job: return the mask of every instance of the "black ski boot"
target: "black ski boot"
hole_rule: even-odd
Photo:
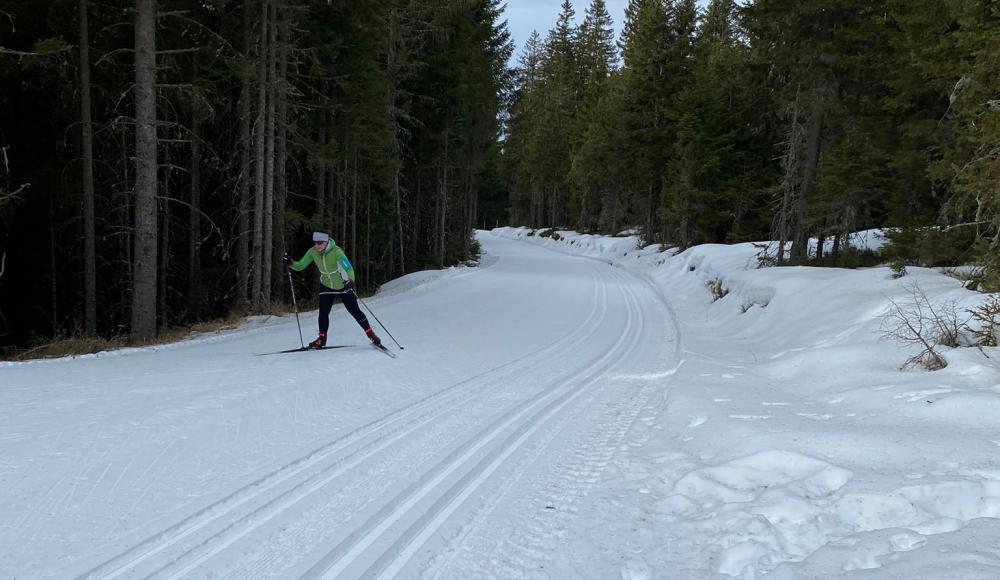
[[[308,344],[308,348],[315,349],[320,349],[326,346],[326,340],[327,336],[325,332],[320,332],[318,338]]]
[[[365,331],[367,336],[371,341],[374,346],[378,347],[382,347],[382,343],[379,337],[374,333],[373,329],[370,328]]]

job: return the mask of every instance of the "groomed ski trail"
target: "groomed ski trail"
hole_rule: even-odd
[[[343,358],[362,369],[377,366],[387,375],[383,380],[355,372],[354,380],[366,390],[342,395],[338,401],[346,406],[369,394],[382,404],[362,407],[351,429],[336,429],[241,482],[186,508],[187,512],[131,528],[101,547],[98,557],[61,569],[76,578],[356,578],[467,577],[472,574],[514,578],[551,560],[564,534],[578,532],[573,510],[580,510],[590,488],[601,480],[634,423],[648,411],[663,383],[642,379],[675,364],[676,333],[649,285],[598,261],[575,258],[482,234],[483,244],[494,264],[471,273],[437,281],[410,293],[373,302],[403,337],[437,321],[402,312],[432,313],[459,329],[453,336],[427,333],[398,360],[351,355]],[[297,367],[344,363],[337,358],[351,349],[339,349],[301,363],[267,362],[267,369],[280,364],[286,390],[310,388],[309,378],[294,380]],[[490,332],[492,357],[476,348],[475,328]],[[252,342],[274,348],[279,338],[256,335]],[[268,401],[281,404],[281,393],[267,390]],[[166,351],[142,356],[172,357],[182,351]],[[404,386],[409,387],[411,400],[399,403]],[[350,383],[350,368],[337,378]],[[441,356],[448,348],[456,354],[454,360]],[[546,509],[555,497],[558,509]]]

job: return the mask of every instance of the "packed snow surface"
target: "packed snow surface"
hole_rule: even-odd
[[[945,348],[946,368],[936,372],[898,370],[913,352],[880,337],[890,300],[905,301],[916,284],[934,304],[953,303],[961,313],[984,299],[934,270],[911,269],[906,277],[892,280],[887,269],[756,268],[758,245],[699,246],[680,253],[655,246],[640,248],[635,236],[603,237],[560,232],[558,240],[521,227],[478,233],[485,254],[480,267],[418,273],[393,282],[366,302],[405,347],[394,360],[365,345],[364,335],[338,306],[329,342],[349,347],[317,352],[256,356],[300,345],[295,317],[251,319],[242,328],[166,346],[0,366],[0,578],[550,578],[637,579],[733,578],[1000,579],[1000,348]],[[315,311],[301,315],[306,340],[313,338]]]

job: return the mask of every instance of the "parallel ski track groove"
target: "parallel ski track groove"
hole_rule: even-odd
[[[405,407],[401,408],[322,445],[306,454],[288,462],[167,528],[151,536],[78,576],[76,580],[111,579],[133,571],[136,566],[296,476],[309,471],[322,461],[353,445],[366,443],[360,449],[371,448],[400,431],[412,432],[430,423],[437,417],[459,406],[485,386],[480,381],[495,374],[495,381],[516,372],[521,372],[544,361],[555,352],[568,348],[590,334],[582,331],[593,325],[595,316],[601,309],[599,303],[603,285],[594,294],[592,308],[586,319],[570,332],[543,347],[480,373],[449,385]],[[417,417],[411,423],[381,436],[380,432],[411,417]],[[281,492],[266,505],[271,505],[303,485],[299,484]],[[590,273],[595,284],[600,278],[595,271]],[[306,484],[329,467],[307,479]],[[259,509],[237,520],[243,521]],[[172,560],[168,566],[178,563]],[[602,311],[601,320],[607,313]]]
[[[198,555],[181,570],[170,573],[167,580],[176,580],[186,575],[200,565],[267,521],[291,507],[310,494],[324,487],[342,474],[395,443],[435,422],[440,418],[450,413],[456,408],[464,405],[474,392],[485,388],[492,383],[477,384],[475,391],[469,391],[467,398],[435,410],[428,419],[415,422],[387,441],[383,438],[371,444],[374,449],[348,461],[344,461],[314,474],[296,487],[278,496],[240,520],[232,524],[208,540],[186,552],[182,558],[200,549],[204,552]],[[601,279],[599,289],[595,294],[592,309],[584,324],[578,325],[577,330],[586,326],[586,322],[592,320],[596,312],[600,310],[600,317],[592,326],[598,329],[606,316],[606,281]],[[579,343],[584,342],[593,330],[572,338],[566,348],[573,348]],[[156,577],[163,575],[165,571],[178,565],[178,561],[172,561],[150,575]],[[262,517],[257,516],[281,500],[286,499],[274,510]],[[242,524],[248,524],[227,538],[222,537],[225,533]],[[510,372],[495,376],[493,382],[508,377]],[[332,473],[328,473],[333,467],[337,467]],[[520,373],[524,369],[516,369]],[[375,443],[381,443],[376,448]],[[313,481],[322,478],[319,482]]]
[[[586,392],[591,402],[598,394],[591,387],[608,374],[604,372],[589,379],[565,395],[565,399],[548,411],[544,410],[530,420],[528,429],[519,435],[515,431],[503,444],[504,451],[478,476],[458,493],[452,491],[462,483],[458,483],[434,505],[447,502],[446,507],[438,513],[430,523],[423,526],[415,536],[408,530],[383,557],[366,571],[361,577],[395,578],[422,546],[493,472],[497,469],[547,421],[560,417],[560,411]],[[629,317],[637,320],[637,329],[630,323],[622,334],[632,336],[632,342],[621,352],[626,353],[633,352],[642,337],[645,326],[644,318],[641,314],[641,306],[633,291],[626,283],[621,286],[626,301],[629,305]],[[599,466],[594,473],[599,473],[611,458],[607,457],[604,461],[592,461],[589,457],[583,462],[590,467],[596,462]],[[551,438],[534,451],[530,460],[534,460],[551,442]],[[477,471],[490,457],[481,460],[471,472]],[[639,407],[631,400],[636,415]],[[610,455],[610,451],[606,446],[601,450]],[[615,356],[611,359],[617,362],[622,356]],[[420,526],[419,520],[412,528]],[[620,340],[615,347],[621,346]],[[617,274],[618,279],[625,278]],[[500,498],[494,498],[494,504]]]
[[[546,478],[544,498],[562,497],[554,519],[562,520],[579,505],[594,486],[612,459],[616,450],[648,402],[655,383],[647,382],[639,391],[637,396],[619,397],[612,410],[603,411],[596,433],[578,441],[569,454],[569,460],[556,465],[553,473]],[[516,479],[520,479],[530,464],[537,460],[551,443],[550,439],[535,449],[530,458],[523,461],[523,467],[494,492],[491,498],[477,509],[476,517],[465,525],[448,543],[448,548],[440,550],[437,557],[430,560],[428,568],[422,571],[422,577],[437,580],[466,548],[468,541],[475,535],[509,490]],[[553,516],[547,514],[543,519],[541,509],[529,516],[529,526],[517,528],[524,531],[531,546],[523,546],[513,538],[506,538],[503,547],[497,546],[496,550],[502,550],[505,557],[517,559],[516,569],[528,570],[539,569],[534,559],[545,559],[545,539],[556,535],[550,530],[555,527]],[[640,317],[641,326],[636,335],[641,335],[645,328],[645,317]],[[520,559],[514,552],[524,553]],[[487,574],[487,570],[480,570],[480,574]],[[566,417],[566,423],[573,418]]]
[[[449,475],[459,469],[509,427],[514,426],[513,432],[499,445],[493,448],[441,496],[385,551],[362,576],[378,575],[401,556],[414,539],[420,544],[439,527],[451,512],[538,429],[604,375],[596,370],[607,366],[607,362],[620,356],[623,344],[632,340],[624,352],[628,352],[638,344],[638,339],[632,331],[636,317],[635,306],[628,300],[629,309],[625,329],[611,348],[585,368],[555,381],[551,387],[505,412],[430,469],[416,482],[398,494],[364,524],[320,559],[302,578],[336,578],[343,572],[396,522],[409,512],[424,497],[430,493]],[[573,383],[582,378],[586,380],[575,388]],[[407,551],[405,560],[412,554]]]

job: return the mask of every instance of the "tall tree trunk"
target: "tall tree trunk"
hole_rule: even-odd
[[[93,131],[91,105],[91,88],[89,54],[88,0],[79,0],[80,79],[81,87],[81,116],[82,134],[81,145],[83,157],[83,214],[84,236],[84,326],[86,335],[93,336],[97,334],[96,293],[96,256],[95,199],[93,169]]]
[[[320,110],[320,121],[319,148],[321,152],[316,164],[316,210],[315,214],[320,223],[321,228],[329,227],[327,220],[328,219],[327,198],[327,171],[324,152],[327,139],[327,131],[326,122],[327,116],[325,110]]]
[[[133,286],[131,316],[131,334],[134,341],[146,341],[155,337],[157,330],[156,310],[157,274],[157,179],[156,80],[156,0],[136,0],[135,35],[135,104],[136,138],[135,227],[135,267],[133,271]]]
[[[439,224],[438,240],[437,265],[439,269],[443,269],[445,260],[446,224],[448,193],[448,150],[449,140],[448,131],[446,127],[444,134],[444,155],[442,161],[442,177],[440,181],[438,226]]]
[[[125,235],[120,237],[123,248],[124,259],[121,266],[122,279],[129,281],[133,280],[135,267],[133,238],[131,234],[132,224],[133,197],[130,192],[131,186],[130,168],[132,167],[129,156],[130,151],[127,131],[121,131],[119,136],[121,140],[120,149],[122,156],[120,167],[122,171],[122,180],[121,195],[116,195],[117,207],[118,226]],[[118,285],[121,290],[119,301],[121,305],[130,305],[130,294],[132,287],[131,283],[125,283]]]
[[[366,188],[365,226],[366,226],[363,258],[364,266],[364,283],[367,287],[371,278],[371,265],[372,261],[371,256],[371,187]]]
[[[474,215],[473,170],[471,166],[467,169],[465,189],[465,222],[463,226],[462,251],[463,259],[471,259],[471,233],[474,229]]]
[[[344,145],[343,164],[343,168],[341,180],[341,195],[338,201],[339,209],[339,219],[338,236],[346,242],[347,236],[348,197],[351,180],[350,165],[351,153],[353,146],[350,133],[348,115],[344,113],[343,117],[344,121],[342,139]]]
[[[240,134],[241,156],[237,228],[237,262],[236,267],[237,285],[236,302],[238,306],[245,308],[248,304],[248,295],[250,264],[250,179],[251,153],[253,146],[251,134],[251,105],[253,86],[250,74],[244,73],[242,82],[240,102]],[[252,58],[251,53],[252,23],[250,2],[246,1],[243,6],[244,48],[243,52],[244,64],[249,68]]]
[[[338,173],[334,167],[328,167],[325,172],[324,180],[325,182],[325,189],[324,193],[326,198],[325,205],[326,208],[321,221],[323,229],[330,228],[336,225],[336,215],[337,199],[338,193],[343,191],[339,182],[337,181]]]
[[[275,168],[275,212],[277,216],[275,223],[274,264],[280,258],[279,254],[285,251],[287,244],[284,216],[287,202],[287,185],[286,166],[288,131],[288,56],[290,21],[290,10],[286,7],[282,12],[282,16],[280,20],[279,68],[276,88],[277,94],[277,134]],[[276,269],[278,273],[280,279],[280,270]]]
[[[359,176],[358,161],[359,155],[358,148],[355,146],[353,156],[353,174],[351,200],[350,223],[351,235],[350,239],[351,243],[350,247],[352,252],[357,252],[357,234],[358,230],[357,223],[357,205],[359,185]]]
[[[191,136],[190,183],[190,210],[188,260],[189,264],[188,313],[189,319],[196,320],[200,318],[202,306],[201,259],[200,249],[201,245],[201,175],[200,170],[201,138],[199,130],[199,114],[197,101],[192,101]],[[194,70],[197,78],[197,63]]]
[[[172,259],[171,244],[171,233],[172,207],[170,203],[165,203],[160,216],[161,221],[159,231],[160,238],[157,265],[158,263],[157,284],[157,310],[161,319],[165,322],[168,317],[168,304],[167,300],[169,264]],[[162,173],[164,181],[159,187],[163,197],[169,200],[171,195],[171,175],[172,171],[171,158],[171,150],[169,146],[164,148],[163,156],[165,169]]]
[[[387,84],[388,102],[391,113],[393,142],[393,157],[391,161],[393,169],[392,188],[392,194],[395,205],[397,233],[392,238],[398,238],[399,244],[399,270],[401,274],[405,274],[405,261],[403,253],[404,244],[403,239],[403,226],[400,175],[402,168],[402,153],[400,118],[396,104],[398,93],[397,85],[399,73],[399,62],[397,48],[398,38],[400,34],[399,19],[399,8],[396,1],[390,1],[389,6],[389,32],[386,70],[387,74]],[[395,259],[391,259],[393,266],[388,273],[390,277],[395,276]],[[395,251],[391,248],[390,252],[394,257]]]
[[[58,307],[58,275],[56,251],[57,245],[57,238],[55,230],[56,222],[54,208],[54,197],[49,197],[49,262],[51,286],[50,288],[51,334],[53,338],[57,336],[59,332],[58,325],[59,316]]]
[[[825,84],[822,80],[818,80],[811,95],[809,119],[806,124],[805,145],[805,155],[801,186],[794,213],[794,225],[792,229],[792,258],[801,260],[807,258],[806,248],[808,240],[808,233],[805,222],[805,205],[811,197],[816,185],[819,168],[822,133],[824,128],[825,102],[827,91]]]
[[[274,249],[273,237],[274,229],[275,146],[276,102],[276,76],[277,72],[276,59],[277,6],[272,4],[270,8],[271,13],[268,26],[267,75],[267,97],[265,173],[264,212],[264,237],[261,257],[263,288],[263,304],[270,304],[273,287],[276,281],[272,276],[272,269]]]
[[[780,266],[785,263],[786,247],[790,240],[790,230],[795,205],[800,185],[798,176],[800,167],[799,154],[799,132],[800,86],[797,86],[795,99],[793,105],[793,113],[788,136],[787,149],[782,159],[783,175],[780,190],[782,196],[779,209],[776,216],[775,237],[778,242],[776,258],[776,264]]]
[[[413,215],[413,221],[412,226],[413,238],[409,246],[410,254],[413,258],[411,262],[415,261],[417,256],[421,255],[423,251],[419,244],[423,242],[424,236],[421,229],[422,209],[424,205],[422,197],[422,181],[418,171],[416,177],[416,193],[412,207]]]
[[[257,55],[258,59],[257,74],[258,92],[255,130],[255,189],[252,258],[253,265],[252,302],[254,310],[260,312],[263,308],[263,266],[262,262],[264,241],[265,197],[265,176],[267,89],[267,39],[269,34],[268,17],[268,0],[261,0],[261,16]]]

